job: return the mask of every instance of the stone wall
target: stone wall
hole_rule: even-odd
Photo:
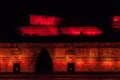
[[[50,55],[52,59],[53,63],[53,68],[54,72],[67,72],[67,64],[70,63],[74,63],[75,65],[75,71],[78,72],[111,72],[120,72],[120,43],[0,43],[0,72],[13,72],[13,63],[20,63],[21,67],[21,72],[35,72],[35,69],[36,61],[43,47],[47,47],[46,48]]]

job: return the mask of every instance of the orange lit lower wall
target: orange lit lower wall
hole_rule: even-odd
[[[86,62],[79,61],[75,63],[75,71],[78,72],[119,72],[120,70],[120,61],[98,61],[88,62],[90,61]]]
[[[9,62],[1,61],[0,64],[0,72],[13,72],[13,63],[20,63],[20,64],[21,69],[20,67],[21,70],[19,71],[24,72],[34,72],[34,65],[28,62],[23,61],[19,61],[15,60],[18,62]]]
[[[36,56],[32,53],[39,53],[40,51],[37,52],[37,48],[35,51],[31,47],[27,47],[29,46],[25,44],[18,44],[22,46],[18,49],[16,48],[10,48],[10,47],[9,43],[0,43],[0,72],[13,72],[13,64],[16,63],[20,63],[20,72],[34,72],[35,70],[35,60],[34,62],[33,57],[34,57]]]
[[[64,61],[54,61],[54,72],[67,72],[67,63]]]
[[[120,61],[90,61],[86,62],[82,61],[76,61],[75,64],[75,72],[120,72]],[[67,72],[67,64],[69,63],[65,62],[54,62],[54,72]]]
[[[65,51],[71,48],[68,43],[14,43],[16,46],[16,44],[19,45],[19,49],[13,48],[11,49],[9,43],[0,43],[0,72],[13,72],[13,63],[20,63],[21,68],[21,72],[35,72],[36,59],[37,59],[40,52],[43,47],[46,47],[48,52],[52,59],[53,63],[53,71],[56,72],[67,72],[68,63],[74,63],[75,65],[75,72],[120,72],[120,43],[73,43],[74,47],[72,49],[75,49],[75,51],[72,55],[68,55],[70,54]],[[69,45],[66,47],[62,47],[67,45],[65,44]],[[11,50],[13,50],[16,52],[11,52]],[[80,44],[80,48],[79,46]],[[85,47],[86,46],[88,47]]]

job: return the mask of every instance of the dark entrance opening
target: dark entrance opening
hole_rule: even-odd
[[[74,73],[75,71],[75,64],[73,63],[68,63],[68,67],[67,70],[68,68],[68,73]]]
[[[36,72],[37,74],[42,73],[52,73],[53,71],[53,63],[51,58],[47,50],[45,49],[47,48],[43,48],[40,53],[36,62]]]
[[[13,73],[16,73],[14,74],[20,73],[20,63],[13,63]]]

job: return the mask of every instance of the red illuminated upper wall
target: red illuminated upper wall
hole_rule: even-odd
[[[53,25],[53,26],[58,24],[63,20],[59,17],[52,16],[40,15],[31,15],[29,16],[30,20],[30,24],[33,25]]]
[[[27,34],[31,36],[33,35],[40,36],[58,36],[59,35],[58,30],[59,29],[55,26],[39,26],[41,27],[37,26],[27,26],[29,27],[26,26],[24,27],[20,27],[19,30],[21,33],[19,33],[23,35],[21,36],[25,36]]]
[[[72,26],[66,27],[60,26],[58,29],[58,24],[60,24],[62,20],[62,18],[53,16],[39,15],[31,15],[29,16],[30,20],[30,25],[32,26],[23,26],[19,28],[19,31],[22,36],[24,36],[26,34],[32,36],[32,35],[41,36],[58,36],[62,34],[63,35],[79,36],[81,35],[82,32],[84,34],[82,35],[91,36],[96,36],[101,34],[104,33],[95,26]]]
[[[20,35],[21,33],[23,37],[26,33],[27,34],[31,36],[33,35],[40,36],[58,36],[62,34],[65,35],[80,36],[81,34],[82,33],[84,34],[82,35],[91,36],[96,36],[102,34],[102,31],[100,30],[96,27],[80,27],[82,26],[78,27],[74,26],[76,27],[61,27],[60,30],[61,34],[59,33],[58,28],[57,26],[23,26],[25,27],[20,27],[19,30],[21,32]]]
[[[102,34],[102,31],[100,30],[96,27],[62,27],[61,29],[61,33],[67,35],[71,35],[76,36],[74,35],[78,36],[82,35],[80,34],[83,33],[83,35],[90,36],[96,36]]]
[[[120,28],[120,16],[113,16],[113,18],[112,27],[118,29]]]

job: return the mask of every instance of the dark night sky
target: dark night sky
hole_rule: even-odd
[[[104,35],[101,36],[96,38],[83,38],[85,37],[74,38],[68,37],[67,40],[64,36],[60,38],[54,38],[48,39],[52,41],[57,41],[61,40],[65,41],[72,41],[76,42],[77,40],[80,41],[96,41],[120,41],[119,37],[119,33],[115,34],[114,32],[113,34],[113,29],[111,29],[111,16],[116,15],[120,15],[120,7],[117,3],[116,5],[117,2],[103,2],[93,1],[95,2],[87,1],[82,2],[84,1],[79,2],[74,0],[63,2],[65,1],[58,0],[50,2],[52,1],[50,0],[35,0],[31,1],[25,0],[17,0],[12,2],[11,0],[9,1],[4,1],[2,6],[1,13],[2,13],[1,18],[2,23],[1,24],[0,34],[1,42],[10,42],[14,41],[27,42],[31,41],[38,42],[43,40],[44,42],[45,37],[43,38],[39,37],[33,38],[29,38],[21,37],[16,30],[17,27],[24,25],[29,25],[29,17],[27,17],[31,14],[38,14],[53,15],[62,17],[69,21],[65,24],[70,25],[70,23],[78,24],[80,22],[78,22],[73,19],[80,19],[83,23],[81,24],[92,25],[96,25],[101,29],[104,31]],[[70,20],[71,18],[71,22]]]

